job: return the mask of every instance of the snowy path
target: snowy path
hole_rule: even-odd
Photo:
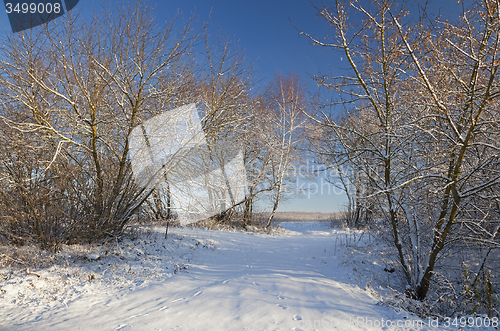
[[[126,289],[111,295],[100,292],[63,305],[53,306],[42,305],[32,308],[1,305],[0,330],[175,330],[390,330],[397,330],[396,323],[410,323],[393,310],[383,306],[376,305],[377,301],[360,287],[352,285],[346,268],[339,266],[339,258],[334,255],[334,231],[327,228],[311,230],[304,227],[291,234],[274,237],[241,233],[176,228],[171,231],[181,236],[203,238],[209,238],[217,243],[215,249],[199,249],[189,264],[189,269],[161,282],[151,283],[145,287],[131,291]],[[394,327],[370,327],[370,323],[377,325],[391,319]],[[404,329],[435,330],[424,326]]]

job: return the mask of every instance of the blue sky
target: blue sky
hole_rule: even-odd
[[[341,58],[337,57],[332,58],[333,54],[319,47],[311,47],[306,38],[300,36],[289,21],[289,15],[292,22],[299,28],[311,31],[324,29],[324,23],[315,17],[315,11],[308,0],[293,1],[275,0],[268,1],[258,0],[247,1],[201,0],[177,0],[173,1],[157,0],[152,0],[151,3],[156,3],[155,15],[159,21],[173,18],[180,9],[186,18],[194,11],[200,22],[208,21],[210,26],[209,31],[211,35],[215,35],[219,28],[224,32],[229,32],[244,50],[248,60],[256,65],[258,76],[271,78],[277,70],[286,73],[293,70],[296,74],[316,73],[321,69],[329,68],[327,63],[333,64]],[[81,0],[75,9],[84,15],[88,15],[95,8],[100,8],[100,0]],[[0,19],[4,29],[10,32],[9,22],[5,11],[0,10]]]
[[[309,84],[311,92],[315,91],[315,85],[309,75],[327,71],[330,65],[333,68],[340,65],[340,56],[332,51],[319,47],[313,47],[304,36],[300,36],[294,25],[298,28],[309,31],[313,34],[325,32],[325,22],[318,19],[314,9],[309,1],[260,0],[246,1],[229,1],[217,0],[213,1],[185,0],[183,1],[162,1],[157,3],[157,15],[159,19],[171,17],[179,8],[186,16],[196,9],[196,14],[203,22],[209,17],[209,32],[215,35],[220,28],[224,32],[229,31],[245,51],[247,60],[255,64],[257,76],[265,82],[272,78],[276,71],[280,71],[284,73],[293,72],[302,76],[303,80]],[[346,201],[345,196],[330,189],[329,195],[326,182],[322,187],[321,182],[306,182],[299,180],[299,186],[306,188],[310,186],[310,193],[302,198],[291,198],[282,202],[279,211],[331,212],[340,210]]]
[[[342,65],[340,54],[332,50],[310,45],[309,41],[304,36],[300,36],[292,23],[298,28],[304,30],[313,35],[323,36],[328,33],[325,21],[318,19],[314,8],[308,0],[262,0],[242,1],[206,0],[177,0],[173,1],[159,0],[156,4],[155,14],[158,20],[172,19],[180,9],[186,17],[195,11],[201,22],[209,20],[209,33],[215,35],[220,28],[223,32],[229,32],[244,50],[248,61],[255,64],[257,76],[263,79],[264,83],[271,79],[275,72],[280,71],[284,73],[293,72],[302,76],[303,80],[310,84],[310,91],[314,92],[316,87],[309,75],[321,72],[326,72],[330,69],[334,71]],[[317,182],[318,192],[302,199],[293,198],[281,204],[280,211],[313,211],[326,212],[339,211],[346,200],[342,194],[328,192],[324,184]],[[92,7],[100,5],[98,0],[81,0],[75,10],[81,10],[84,15],[92,11]],[[444,8],[450,12],[450,1],[434,1],[433,9]],[[0,17],[1,23],[6,30],[10,30],[6,13],[1,10]],[[324,194],[320,194],[322,186]],[[453,1],[456,7],[457,1]],[[311,183],[313,191],[315,187]]]
[[[201,22],[209,21],[209,33],[213,35],[217,34],[219,29],[223,32],[229,32],[244,50],[247,60],[255,65],[256,75],[265,83],[270,80],[277,71],[285,73],[292,72],[301,75],[304,80],[310,84],[311,90],[316,88],[309,76],[318,72],[327,70],[329,65],[335,65],[340,61],[340,57],[330,51],[310,45],[307,39],[299,34],[290,21],[299,28],[309,31],[321,31],[325,24],[315,16],[315,11],[309,1],[264,1],[260,0],[244,1],[227,1],[217,0],[213,1],[191,0],[170,1],[158,0],[156,4],[155,16],[160,21],[173,18],[180,9],[184,16],[190,16],[193,10]],[[316,194],[314,184],[298,182],[304,188],[311,184],[312,190],[309,198],[293,198],[282,203],[280,207],[281,211],[316,211],[329,212],[338,210],[344,202],[338,194],[321,194],[321,182],[318,186]],[[81,0],[75,10],[79,10],[82,15],[87,15],[91,12],[93,7],[99,7],[100,2],[96,0]],[[1,10],[0,19],[4,29],[10,32],[8,19],[5,12]],[[327,188],[323,185],[323,192],[327,193]]]
[[[223,31],[229,31],[239,43],[244,50],[248,60],[255,63],[258,76],[271,78],[276,71],[288,72],[293,71],[298,74],[317,73],[319,69],[327,68],[326,62],[332,54],[318,47],[311,47],[306,39],[295,30],[289,20],[289,15],[292,22],[298,27],[310,30],[323,26],[323,22],[316,19],[314,9],[308,1],[285,1],[281,0],[271,1],[256,0],[250,1],[229,1],[217,0],[213,1],[186,0],[182,1],[160,1],[157,5],[157,15],[159,19],[170,17],[180,8],[185,15],[191,13],[194,9],[201,20],[207,20],[210,14],[210,34],[215,34],[219,28]]]

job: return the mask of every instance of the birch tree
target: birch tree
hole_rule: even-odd
[[[305,96],[304,86],[298,77],[291,74],[287,76],[276,75],[269,92],[267,104],[269,108],[269,117],[268,128],[272,133],[275,138],[271,141],[270,147],[272,158],[270,164],[270,168],[272,179],[272,209],[266,225],[266,230],[270,226],[282,198],[287,189],[295,177],[300,176],[299,174],[291,173],[292,167],[298,165],[301,160],[301,148],[305,140],[306,123],[304,114],[307,110],[308,105]]]
[[[245,166],[246,164],[248,190],[243,209],[243,216],[245,225],[250,225],[252,218],[253,206],[256,200],[261,198],[271,201],[271,212],[265,223],[267,229],[270,225],[282,198],[287,195],[293,194],[294,181],[297,175],[294,171],[305,160],[303,147],[307,125],[304,114],[308,106],[308,102],[305,96],[305,86],[298,76],[292,74],[288,75],[276,74],[269,86],[263,93],[252,96],[247,119],[243,124],[240,138],[243,142]]]

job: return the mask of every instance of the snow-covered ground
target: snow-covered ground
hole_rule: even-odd
[[[57,266],[27,270],[1,269],[0,280],[0,330],[6,330],[236,330],[451,330],[456,328],[436,327],[436,321],[422,320],[404,311],[380,304],[381,298],[377,292],[385,292],[379,285],[387,282],[380,256],[370,259],[374,252],[369,236],[338,229],[332,229],[325,222],[305,223],[283,223],[285,230],[272,235],[184,228],[170,228],[168,240],[164,239],[164,228],[152,228],[138,232],[137,237],[96,247],[77,246],[65,247],[59,255]]]

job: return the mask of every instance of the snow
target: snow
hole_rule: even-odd
[[[293,330],[450,330],[444,327],[427,326],[428,321],[423,321],[405,311],[380,304],[382,296],[377,292],[383,281],[377,282],[373,278],[384,278],[383,265],[370,258],[371,250],[367,249],[371,239],[359,232],[330,228],[326,222],[294,222],[281,224],[284,229],[273,234],[206,230],[195,228],[169,228],[168,240],[164,239],[164,228],[152,227],[137,231],[136,240],[126,239],[97,247],[83,246],[65,247],[59,255],[58,265],[28,271],[3,268],[0,277],[0,330],[6,330]],[[398,322],[407,328],[396,328]]]

